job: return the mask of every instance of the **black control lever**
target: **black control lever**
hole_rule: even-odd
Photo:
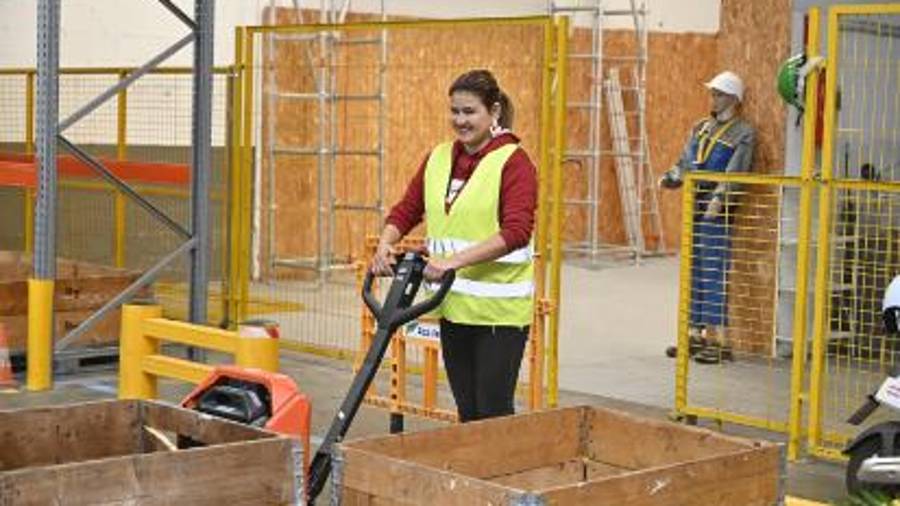
[[[865,403],[859,408],[848,418],[847,423],[856,426],[861,424],[881,405],[872,394],[868,395]]]
[[[402,325],[438,307],[449,291],[455,278],[455,270],[445,271],[437,291],[429,298],[417,304],[412,305],[422,281],[427,260],[419,253],[406,253],[396,266],[389,291],[382,305],[372,293],[374,274],[367,272],[363,285],[362,296],[365,303],[377,321],[377,330],[363,363],[356,375],[343,402],[313,459],[309,473],[308,503],[312,505],[323,489],[331,470],[331,452],[333,446],[344,438],[380,365],[394,332]]]

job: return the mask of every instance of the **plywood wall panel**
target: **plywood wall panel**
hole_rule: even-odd
[[[389,35],[386,78],[384,204],[386,212],[400,198],[418,167],[435,143],[454,139],[449,124],[447,89],[455,77],[471,68],[490,68],[517,108],[514,130],[535,162],[538,157],[543,31],[541,27],[512,26],[390,30]],[[276,164],[275,199],[279,216],[275,228],[277,257],[314,257],[318,247],[315,233],[318,216],[327,224],[327,212],[318,206],[319,174],[316,157],[279,157]],[[333,71],[337,93],[351,95],[377,93],[378,47],[343,45],[328,67]],[[338,156],[333,180],[323,179],[323,186],[334,185],[337,201],[347,204],[376,204],[377,194],[377,160],[370,156]],[[376,103],[339,101],[336,106],[337,127],[327,135],[335,137],[339,149],[372,150],[377,149],[378,111]],[[318,42],[292,43],[280,42],[275,50],[279,90],[286,91],[311,91],[315,89],[310,61],[320,64]],[[276,143],[300,146],[315,146],[319,138],[318,106],[313,102],[281,102],[275,117]],[[356,211],[336,211],[334,217],[334,249],[339,260],[352,260],[361,256],[364,236],[377,233],[382,225],[376,214]],[[289,11],[281,9],[277,15],[280,23],[294,19]],[[379,32],[355,32],[341,37],[375,37]],[[362,20],[366,16],[350,15],[347,21]],[[264,160],[267,174],[269,161]]]
[[[754,173],[783,174],[785,145],[785,106],[777,94],[775,85],[778,66],[789,55],[791,11],[791,0],[762,0],[751,2],[736,0],[723,0],[721,30],[718,47],[718,59],[720,68],[734,70],[745,81],[744,115],[757,129],[757,145],[752,169]],[[738,231],[733,239],[736,244],[753,244],[757,254],[750,254],[750,249],[735,249],[735,260],[729,294],[729,318],[735,322],[733,331],[736,345],[746,351],[765,354],[771,353],[775,313],[776,285],[777,228],[779,209],[777,205],[756,205],[760,202],[777,202],[772,196],[778,190],[774,187],[753,186],[748,188],[745,209],[752,209],[758,215],[757,222],[767,226],[749,227]]]
[[[517,105],[516,130],[533,159],[537,159],[542,34],[535,27],[458,28],[433,30],[399,30],[390,32],[387,81],[385,209],[400,198],[410,177],[436,141],[453,139],[447,123],[447,88],[454,76],[470,68],[491,68]],[[691,126],[708,111],[708,95],[702,84],[721,69],[730,68],[744,77],[748,88],[745,114],[760,131],[755,170],[770,172],[782,170],[784,110],[774,91],[773,76],[788,44],[789,0],[751,2],[723,1],[722,30],[718,35],[685,33],[651,33],[649,37],[649,64],[647,72],[647,127],[653,173],[659,175],[671,166],[679,155]],[[312,256],[316,250],[314,233],[318,182],[315,159],[279,161],[276,201],[284,219],[276,228],[280,256]],[[596,232],[603,242],[623,244],[625,239],[613,162],[607,156],[600,166],[600,206]],[[372,144],[377,136],[374,104],[341,104],[339,108],[340,127],[337,132],[340,145],[359,147]],[[319,130],[315,104],[283,105],[277,113],[279,142],[314,144]],[[360,93],[373,89],[375,56],[370,50],[346,51],[338,61],[336,80],[340,93]],[[362,159],[340,159],[335,182],[339,197],[349,202],[374,201],[376,179]],[[310,88],[314,84],[303,44],[280,44],[278,51],[279,88]],[[336,249],[349,259],[361,252],[361,236],[378,231],[379,221],[348,211],[336,217]],[[678,248],[681,225],[681,193],[665,192],[659,195],[666,249]],[[570,100],[588,100],[590,87],[601,84],[590,75],[590,65],[585,61],[570,64]],[[565,170],[564,193],[569,200],[588,197],[587,168],[570,159]],[[566,206],[563,236],[568,241],[586,240],[588,215],[586,206]],[[627,30],[608,30],[603,33],[604,54],[635,54],[634,33]],[[568,147],[578,149],[586,143],[589,127],[587,113],[570,111],[566,133]],[[590,52],[590,31],[582,28],[573,30],[572,52]],[[609,148],[608,127],[604,104],[600,120],[604,150]],[[626,85],[631,83],[629,68],[619,70]],[[294,19],[285,9],[278,16],[282,23]],[[649,237],[649,222],[644,223],[651,247],[658,238]],[[627,108],[633,100],[626,94]],[[318,13],[307,12],[310,20]]]

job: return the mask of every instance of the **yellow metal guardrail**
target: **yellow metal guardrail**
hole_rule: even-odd
[[[213,370],[212,366],[161,354],[161,346],[165,343],[180,344],[233,355],[235,365],[258,368],[275,372],[279,370],[278,339],[239,336],[237,332],[170,320],[162,318],[162,307],[155,305],[125,305],[122,309],[122,319],[120,349],[119,397],[123,399],[156,399],[158,392],[157,384],[159,378],[169,378],[197,384]]]
[[[680,417],[705,418],[787,433],[789,460],[796,460],[803,452],[837,461],[843,459],[840,449],[857,430],[844,422],[897,361],[896,340],[880,331],[880,299],[890,279],[900,272],[900,172],[895,162],[900,156],[895,139],[900,126],[894,119],[900,115],[900,92],[889,76],[895,76],[897,27],[900,23],[900,4],[837,5],[829,8],[827,23],[827,59],[824,71],[816,70],[807,77],[801,171],[799,178],[748,175],[692,174],[685,180],[678,351],[676,370],[675,413]],[[717,287],[730,320],[749,307],[735,309],[732,298],[761,290],[761,286],[741,286],[743,270],[762,276],[769,270],[785,274],[778,261],[795,258],[792,301],[779,299],[781,278],[774,280],[773,302],[779,307],[793,306],[787,331],[791,340],[790,360],[771,354],[736,350],[736,362],[689,367],[689,320],[692,309],[692,277],[703,275],[703,268],[695,267],[692,257],[698,255],[695,241],[710,242],[693,224],[697,219],[695,185],[706,181],[775,187],[769,207],[757,190],[740,195],[736,219],[723,227],[724,247],[738,252],[727,261],[723,283]],[[820,56],[820,9],[809,10],[806,57]],[[796,257],[781,255],[786,242],[781,229],[792,224],[796,226]],[[732,234],[742,226],[760,237],[736,247]],[[799,193],[797,209],[783,207],[782,200],[787,192]],[[742,334],[745,321],[725,325],[726,333]],[[717,388],[727,395],[704,399],[701,392]],[[774,317],[763,308],[764,327],[775,328]],[[754,402],[770,405],[766,413],[747,408]],[[824,104],[819,104],[819,83],[825,78]],[[824,122],[821,143],[816,140],[817,121]],[[742,248],[756,256],[741,255]],[[771,266],[759,259],[772,258]]]
[[[887,374],[894,362],[893,343],[880,330],[880,299],[891,277],[900,273],[900,261],[895,253],[897,244],[897,221],[893,216],[900,207],[900,185],[896,167],[891,165],[900,157],[895,140],[900,127],[894,119],[900,114],[900,92],[889,76],[896,76],[897,49],[897,27],[900,22],[900,4],[839,5],[829,8],[827,23],[827,52],[818,227],[818,244],[828,244],[830,248],[819,248],[816,265],[816,291],[809,387],[809,417],[806,441],[809,453],[829,459],[844,459],[839,449],[857,429],[843,422]]]

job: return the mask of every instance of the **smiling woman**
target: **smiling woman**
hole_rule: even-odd
[[[371,269],[377,274],[390,274],[394,263],[392,246],[425,218],[430,258],[424,274],[431,282],[439,279],[447,269],[457,270],[457,276],[451,291],[439,309],[442,354],[460,418],[462,422],[514,413],[513,400],[519,368],[533,315],[533,273],[531,240],[537,196],[536,168],[519,144],[520,139],[512,133],[513,106],[490,71],[472,70],[456,78],[448,90],[450,125],[457,136],[455,141],[439,144],[426,157],[399,203],[395,205],[387,219]]]

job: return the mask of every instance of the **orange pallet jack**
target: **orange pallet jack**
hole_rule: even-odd
[[[362,291],[364,301],[377,320],[377,330],[367,354],[311,463],[308,460],[309,450],[310,404],[292,379],[282,374],[230,366],[219,367],[183,400],[182,406],[237,422],[267,429],[300,439],[304,447],[305,468],[308,469],[306,490],[308,504],[313,504],[326,483],[332,467],[331,454],[333,446],[343,440],[378,369],[393,335],[400,326],[434,309],[443,301],[455,278],[455,271],[446,271],[436,292],[428,299],[412,305],[423,279],[423,274],[427,261],[420,253],[405,254],[394,270],[391,284],[383,305],[372,294],[374,275],[367,272]],[[191,441],[179,441],[179,447],[190,446]]]
[[[233,366],[219,366],[182,400],[180,406],[236,422],[265,429],[299,439],[304,451],[304,468],[309,466],[311,405],[307,396],[302,393],[293,379],[286,375],[258,369]],[[191,442],[179,440],[179,447],[192,446]]]

